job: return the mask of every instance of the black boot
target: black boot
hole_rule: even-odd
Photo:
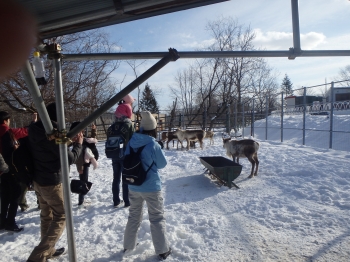
[[[62,248],[56,249],[55,253],[51,256],[53,257],[57,257],[60,256],[65,252],[65,248],[63,246]]]
[[[162,254],[159,254],[159,258],[160,260],[164,260],[172,253],[172,249],[170,248],[168,249],[170,250]]]
[[[18,226],[16,223],[11,226],[5,226],[5,230],[8,231],[17,233],[22,231],[24,228],[22,227],[18,227]]]

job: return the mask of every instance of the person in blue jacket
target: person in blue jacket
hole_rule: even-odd
[[[167,163],[163,152],[160,146],[155,139],[156,135],[157,122],[150,112],[146,111],[141,113],[140,129],[132,136],[126,148],[125,155],[129,154],[131,149],[135,151],[140,147],[145,146],[141,154],[141,161],[145,170],[146,170],[152,165],[151,169],[148,171],[146,179],[141,186],[129,185],[129,195],[130,203],[129,216],[124,235],[124,255],[134,250],[137,244],[137,235],[143,216],[143,206],[146,201],[148,209],[152,239],[155,250],[161,260],[165,259],[170,255],[171,251],[166,235],[166,221],[164,213],[163,198],[161,190],[161,181],[158,169],[164,168]]]

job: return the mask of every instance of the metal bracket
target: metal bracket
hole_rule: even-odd
[[[62,50],[60,45],[56,43],[55,43],[48,45],[48,59],[61,59],[63,56],[61,52],[61,50]]]
[[[297,56],[301,56],[302,52],[300,48],[289,48],[289,54],[288,59],[290,60],[294,60]]]
[[[289,54],[288,59],[290,60],[294,60],[296,57],[296,55],[294,51],[294,48],[289,48]]]
[[[60,144],[69,144],[73,142],[67,137],[67,130],[57,131],[59,130],[55,129],[50,133],[52,134],[47,134],[47,135],[48,140],[55,140],[55,143],[59,145]]]
[[[180,59],[180,57],[176,49],[172,48],[170,48],[168,49],[171,57],[171,61],[176,61],[179,57]]]

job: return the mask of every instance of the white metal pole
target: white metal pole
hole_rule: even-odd
[[[76,253],[74,230],[73,222],[72,207],[70,195],[69,169],[67,146],[66,142],[59,145],[61,165],[62,180],[63,184],[64,204],[66,216],[66,226],[68,247],[69,259],[70,262],[77,262]],[[53,61],[54,71],[56,107],[57,112],[58,128],[58,132],[64,132],[66,129],[64,109],[63,93],[62,80],[62,75],[61,58],[54,58]]]

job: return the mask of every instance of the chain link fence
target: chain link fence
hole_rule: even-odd
[[[344,101],[334,101],[336,97],[335,92],[334,83],[332,82],[331,87],[328,91],[328,95],[321,101],[314,101],[311,103],[307,103],[307,91],[308,87],[303,88],[302,104],[298,104],[291,107],[285,104],[285,100],[281,94],[281,106],[272,110],[267,109],[265,116],[263,121],[253,122],[251,126],[251,134],[254,138],[256,132],[260,134],[259,140],[276,140],[282,142],[286,141],[298,144],[324,148],[329,148],[339,150],[349,151],[350,147],[350,100]],[[344,88],[344,94],[350,93],[350,88]]]

